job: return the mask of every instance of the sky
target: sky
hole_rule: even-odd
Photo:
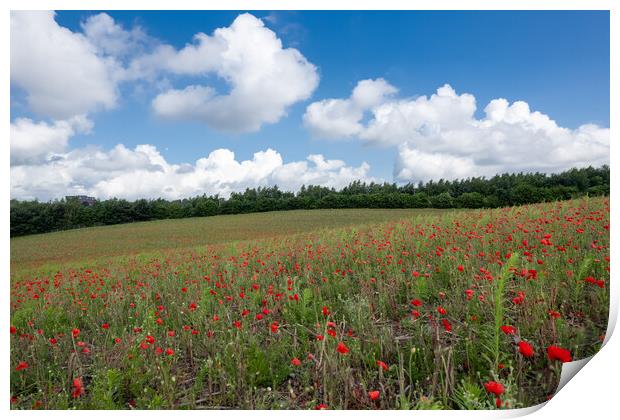
[[[205,194],[226,196],[249,187],[276,185],[291,192],[310,184],[340,188],[355,180],[403,183],[526,171],[557,172],[573,167],[609,164],[609,13],[605,11],[471,11],[453,12],[275,11],[90,11],[11,12],[11,198],[49,200],[82,193],[100,198],[182,198]]]

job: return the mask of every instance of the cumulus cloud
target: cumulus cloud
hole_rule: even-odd
[[[237,160],[234,153],[227,149],[216,149],[206,157],[200,158],[193,164],[174,164],[167,162],[154,145],[139,145],[132,149],[119,144],[109,151],[94,147],[75,149],[49,157],[44,163],[15,165],[11,167],[11,197],[19,199],[37,199],[47,200],[74,194],[87,194],[102,198],[116,197],[129,199],[162,197],[168,199],[176,199],[204,194],[228,197],[231,192],[240,192],[249,187],[277,185],[284,190],[296,191],[305,183],[340,188],[355,180],[376,181],[368,175],[370,168],[366,162],[357,167],[349,166],[339,160],[329,160],[321,155],[311,155],[305,160],[285,163],[281,155],[273,149],[256,152],[249,160]]]
[[[117,100],[117,77],[121,70],[116,60],[110,57],[101,56],[95,46],[82,34],[73,32],[57,24],[52,11],[12,11],[11,16],[11,49],[11,82],[23,89],[26,94],[26,100],[31,110],[42,116],[60,119],[68,118],[95,110],[115,107]]]
[[[106,13],[93,14],[80,24],[81,32],[74,32],[56,23],[54,12],[30,12],[16,11],[11,13],[11,83],[24,90],[28,107],[42,118],[65,119],[115,107],[119,99],[119,88],[122,82],[133,82],[136,90],[145,83],[156,91],[168,84],[152,101],[152,108],[156,115],[167,119],[200,121],[220,130],[234,132],[251,132],[259,130],[262,124],[279,122],[291,105],[308,98],[317,87],[319,79],[317,69],[297,49],[284,47],[277,35],[251,14],[240,14],[229,27],[217,28],[212,35],[197,33],[192,41],[180,50],[149,36],[139,26],[126,29]],[[179,88],[169,87],[184,77],[209,81]],[[222,81],[211,85],[215,77]]]
[[[395,88],[387,89],[388,84],[383,79],[360,81],[349,99],[330,99],[310,104],[304,116],[304,122],[311,132],[320,137],[340,139],[351,137],[369,144],[397,147],[398,153],[394,168],[395,178],[402,182],[446,178],[452,179],[474,176],[488,176],[507,171],[533,171],[552,172],[574,167],[609,164],[609,129],[588,123],[575,129],[561,127],[547,115],[530,109],[526,102],[518,101],[511,104],[504,98],[492,100],[484,109],[485,117],[480,119],[474,116],[477,108],[475,97],[467,93],[459,94],[447,84],[439,88],[433,95],[414,98],[394,98]],[[363,86],[383,85],[364,105],[355,105],[355,93]]]
[[[230,87],[229,93],[221,93],[211,86],[194,85],[179,89],[171,89],[158,95],[152,102],[154,112],[163,118],[195,120],[207,123],[217,129],[236,132],[256,132],[264,123],[275,123],[285,115],[288,107],[295,103],[308,98],[317,86],[319,78],[316,68],[296,49],[283,47],[281,40],[257,18],[250,14],[242,14],[228,27],[216,29],[211,36],[201,33],[195,35],[194,42],[177,51],[168,45],[159,46],[153,53],[136,59],[130,67],[130,71],[145,74],[149,74],[161,69],[177,75],[204,76],[214,75],[225,81]]]
[[[68,144],[69,138],[77,133],[86,133],[90,131],[92,127],[92,122],[83,116],[77,116],[67,120],[59,120],[49,124],[45,122],[36,122],[27,118],[17,118],[10,126],[11,165],[24,164],[34,164],[43,161],[52,154],[64,152]]]
[[[87,17],[86,21],[81,22],[81,27],[84,34],[87,39],[97,50],[101,54],[106,54],[116,57],[126,57],[131,54],[134,55],[142,51],[147,43],[154,42],[140,27],[134,27],[127,30],[114,21],[112,17],[105,13],[101,13]]]
[[[304,123],[311,131],[314,136],[322,138],[344,138],[359,135],[365,130],[361,122],[366,111],[384,102],[398,90],[382,78],[375,80],[361,80],[354,89],[350,97],[346,99],[328,99],[313,103],[308,106],[304,118]]]

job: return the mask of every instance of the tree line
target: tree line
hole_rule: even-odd
[[[132,201],[116,198],[99,201],[90,206],[86,206],[76,199],[63,199],[47,202],[10,200],[10,233],[11,237],[85,227],[155,220],[300,209],[375,208],[492,208],[577,198],[586,195],[593,196],[610,195],[610,168],[606,165],[599,168],[572,169],[556,174],[533,173],[503,174],[489,178],[478,177],[456,180],[429,181],[425,183],[398,185],[394,183],[367,183],[356,181],[339,190],[321,186],[302,186],[298,192],[281,191],[277,186],[246,189],[243,193],[233,193],[226,199],[216,195],[203,195],[181,200],[143,199]]]

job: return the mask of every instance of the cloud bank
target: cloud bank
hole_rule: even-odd
[[[476,98],[468,93],[459,94],[449,85],[441,86],[433,95],[402,99],[393,97],[397,89],[382,79],[360,81],[349,98],[322,100],[309,105],[304,116],[304,124],[317,137],[336,139],[352,139],[376,146],[396,147],[398,154],[394,167],[395,180],[404,182],[444,178],[451,179],[475,176],[491,176],[499,172],[532,171],[553,172],[575,167],[609,164],[609,129],[590,124],[571,129],[559,126],[550,117],[537,111],[531,111],[527,102],[517,101],[511,104],[505,99],[493,99],[484,109],[484,118],[475,118]],[[359,96],[368,97],[366,101],[359,100]]]
[[[296,191],[304,184],[322,185],[340,189],[355,180],[378,181],[369,175],[370,166],[365,162],[356,167],[347,165],[343,160],[329,160],[320,154],[309,155],[306,160],[285,162],[280,154],[272,149],[256,152],[249,160],[238,160],[232,150],[218,149],[192,164],[175,164],[167,162],[155,146],[146,144],[130,149],[120,144],[109,150],[91,147],[60,151],[66,143],[66,137],[72,129],[64,121],[52,126],[35,124],[30,121],[18,121],[14,130],[21,130],[21,136],[33,136],[40,130],[55,131],[57,141],[47,154],[38,156],[33,160],[11,167],[11,197],[19,199],[33,199],[48,200],[76,194],[87,194],[102,198],[124,198],[128,199],[153,198],[179,199],[205,194],[227,197],[233,192],[241,192],[248,188],[277,185],[283,190]]]

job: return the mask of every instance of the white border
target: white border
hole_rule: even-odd
[[[9,93],[10,75],[9,56],[10,10],[62,9],[87,10],[163,10],[181,9],[242,10],[343,10],[348,9],[379,10],[388,9],[405,10],[463,10],[474,9],[509,10],[610,10],[611,44],[610,115],[620,115],[618,104],[618,28],[620,21],[616,2],[609,0],[574,1],[542,0],[484,0],[400,1],[394,0],[342,2],[331,0],[214,0],[206,1],[176,0],[172,3],[161,0],[142,1],[136,0],[57,0],[4,0],[2,4],[0,18],[1,43],[0,90],[2,116],[0,123],[3,135],[0,141],[2,165],[2,197],[0,215],[2,258],[2,279],[5,288],[9,288],[9,183],[10,165],[9,130],[10,120]],[[405,418],[488,418],[515,417],[531,413],[533,419],[586,417],[591,418],[607,418],[612,411],[617,411],[617,382],[620,372],[620,340],[611,333],[616,322],[618,311],[619,287],[612,275],[610,320],[605,346],[552,400],[539,410],[540,406],[522,410],[473,412],[451,411],[427,412],[389,412],[390,416]],[[9,364],[9,296],[6,292],[1,294],[3,312],[2,327],[2,380],[0,400],[4,412],[14,418],[31,418],[43,416],[83,419],[84,415],[103,419],[109,415],[148,419],[169,417],[169,411],[113,412],[100,411],[82,412],[52,411],[10,411],[9,396],[10,391],[8,370]],[[617,122],[611,119],[611,155],[612,179],[611,212],[611,260],[616,261],[620,232],[615,223],[619,218],[617,188],[618,178],[614,169],[618,161]],[[207,413],[186,411],[182,415],[195,418],[206,416],[218,418],[241,415],[264,419],[283,418],[290,415],[285,411],[220,412],[211,410]],[[386,412],[358,411],[297,411],[294,415],[303,418],[318,416],[334,418],[373,418]]]

